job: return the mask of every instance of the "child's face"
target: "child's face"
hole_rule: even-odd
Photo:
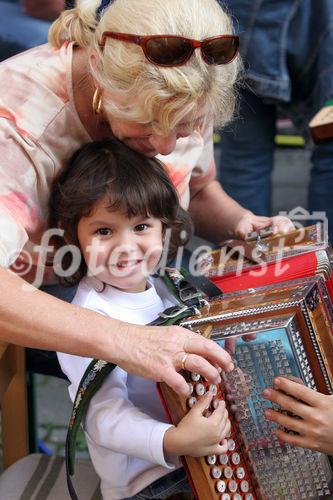
[[[104,197],[96,206],[91,215],[81,218],[78,225],[78,237],[81,249],[90,274],[95,276],[105,283],[127,292],[135,293],[144,291],[146,287],[147,277],[159,262],[163,250],[162,231],[162,224],[160,220],[152,217],[146,218],[140,215],[129,219],[127,215],[122,210],[111,211],[107,209],[108,200]]]

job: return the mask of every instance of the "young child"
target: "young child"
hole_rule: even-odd
[[[179,235],[190,229],[189,216],[180,208],[177,195],[162,165],[155,159],[149,159],[116,141],[105,141],[86,145],[75,154],[54,184],[51,196],[51,227],[58,227],[64,230],[64,243],[78,246],[83,258],[69,281],[79,284],[73,303],[129,323],[146,324],[155,319],[161,311],[177,303],[175,298],[161,279],[152,276],[159,264],[167,231],[171,231],[172,254],[179,244],[184,244]],[[101,479],[101,490],[105,500],[125,498],[165,498],[176,493],[191,491],[177,456],[184,455],[201,456],[224,453],[227,448],[225,437],[231,428],[224,402],[207,418],[204,413],[213,396],[209,393],[195,405],[176,427],[168,424],[154,382],[132,375],[117,367],[109,376],[92,400],[83,425],[92,461]],[[58,353],[59,363],[72,384],[68,389],[73,400],[80,380],[91,359]],[[75,253],[68,252],[68,267],[75,267]]]

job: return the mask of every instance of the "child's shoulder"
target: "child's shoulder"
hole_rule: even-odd
[[[73,299],[72,304],[78,305],[82,307],[90,308],[100,301],[102,294],[104,286],[100,281],[93,277],[89,277],[85,276],[81,280],[78,285],[77,290]]]

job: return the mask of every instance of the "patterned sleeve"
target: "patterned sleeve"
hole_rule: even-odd
[[[16,129],[14,122],[1,116],[0,121],[0,266],[8,267],[14,262],[30,237],[36,236],[40,233],[47,217],[47,201],[49,190],[44,178],[38,175],[38,168],[43,169],[46,163],[50,164],[50,159],[44,153],[42,149],[38,147],[24,131]]]

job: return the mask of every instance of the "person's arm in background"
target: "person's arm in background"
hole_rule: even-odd
[[[229,370],[231,363],[231,357],[214,342],[178,326],[155,327],[133,325],[116,320],[104,317],[99,314],[59,300],[39,290],[27,291],[25,281],[7,269],[0,267],[0,340],[24,346],[71,353],[78,355],[103,359],[114,362],[128,372],[158,381],[164,381],[178,393],[188,394],[188,385],[183,377],[177,373],[181,368],[181,361],[185,352],[190,353],[186,361],[189,371],[198,372],[215,383],[220,379],[216,365]]]
[[[197,235],[212,242],[218,243],[231,237],[244,237],[248,232],[257,231],[266,227],[271,226],[275,234],[281,232],[285,233],[295,228],[292,223],[287,217],[277,216],[271,217],[257,216],[250,211],[243,208],[225,192],[220,184],[217,180],[214,179],[192,195],[189,211],[193,218]]]
[[[189,210],[193,218],[196,234],[204,239],[217,243],[235,236],[240,237],[244,237],[248,232],[257,231],[265,227],[272,226],[274,232],[287,232],[295,228],[292,223],[287,217],[276,216],[272,217],[257,216],[250,211],[245,209],[241,206],[225,192],[220,184],[216,179],[216,169],[214,157],[213,134],[213,129],[211,124],[204,124],[200,133],[202,136],[204,143],[202,154],[198,161],[198,168],[203,172],[199,175],[193,175],[190,182],[190,190],[191,198]]]
[[[65,8],[66,4],[65,0],[21,0],[21,5],[23,10],[26,15],[37,18],[52,21],[56,19],[61,13]]]
[[[285,415],[272,409],[266,409],[265,414],[267,419],[276,423],[282,427],[275,431],[277,436],[280,440],[293,446],[305,448],[333,455],[333,395],[325,395],[313,390],[298,382],[283,377],[279,377],[274,380],[274,388],[268,388],[263,391],[263,396],[272,402],[278,404],[283,409],[294,414],[296,416]],[[296,432],[298,434],[292,434],[285,432],[282,428]]]

